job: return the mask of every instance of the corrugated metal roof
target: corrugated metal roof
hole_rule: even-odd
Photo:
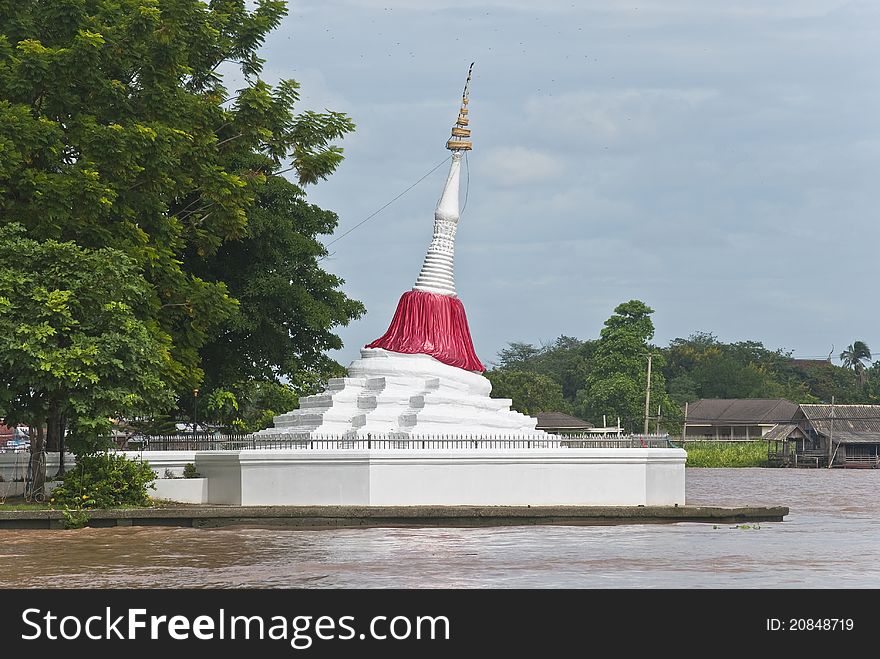
[[[835,428],[833,439],[833,444],[870,443],[868,444],[880,443],[880,432],[868,431],[839,431]]]
[[[708,423],[713,424],[762,424],[787,423],[791,421],[798,409],[796,404],[784,399],[702,399],[688,406],[688,413],[687,420],[688,424]]]
[[[833,431],[835,441],[839,432],[880,433],[880,405],[842,405],[816,404],[802,404],[799,409],[817,432],[827,436],[832,432],[832,407],[833,409]]]

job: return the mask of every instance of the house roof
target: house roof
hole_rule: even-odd
[[[835,429],[833,439],[833,444],[856,444],[861,443],[876,444],[880,444],[880,432],[868,431],[839,431]]]
[[[567,414],[559,412],[541,412],[536,415],[537,420],[536,429],[568,429],[575,430],[592,428],[593,424]]]
[[[687,424],[719,424],[723,425],[732,424],[766,424],[789,423],[797,412],[798,406],[794,403],[784,399],[701,399],[688,406]]]
[[[797,424],[777,424],[760,438],[766,441],[780,441],[788,438],[796,431],[799,436],[803,438],[803,430],[802,432]]]
[[[854,433],[865,436],[880,435],[880,405],[842,405],[814,404],[803,404],[799,406],[803,415],[809,422],[816,432],[826,436],[833,435],[835,441],[850,437],[849,441],[880,441],[873,439],[855,439]]]

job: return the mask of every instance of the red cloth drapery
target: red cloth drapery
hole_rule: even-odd
[[[370,348],[382,348],[389,351],[410,354],[427,354],[446,364],[470,371],[484,372],[485,368],[475,353],[463,305],[457,297],[415,290],[411,290],[401,296],[394,316],[388,329],[384,335],[365,347]]]

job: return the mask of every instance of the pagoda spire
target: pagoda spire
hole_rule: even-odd
[[[435,210],[434,234],[413,289],[428,292],[456,296],[454,280],[454,244],[457,225],[460,218],[459,197],[461,160],[465,152],[472,149],[468,116],[469,88],[473,66],[471,62],[464,88],[458,117],[445,146],[452,152],[450,168],[444,188]]]
[[[400,353],[429,355],[442,363],[473,372],[483,372],[485,368],[475,353],[463,304],[456,294],[453,272],[455,235],[460,216],[459,189],[461,159],[472,146],[468,124],[468,96],[473,62],[469,68],[458,117],[445,147],[452,152],[450,168],[444,188],[435,210],[433,236],[417,279],[412,288],[401,296],[396,312],[386,333],[365,347]]]

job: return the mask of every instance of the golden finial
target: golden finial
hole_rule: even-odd
[[[455,126],[451,129],[451,137],[447,142],[446,148],[453,151],[466,150],[472,150],[472,142],[466,138],[470,138],[470,131],[467,127],[469,122],[468,117],[469,87],[472,70],[474,63],[472,62],[469,68],[467,78],[463,90],[461,107],[459,113]]]

